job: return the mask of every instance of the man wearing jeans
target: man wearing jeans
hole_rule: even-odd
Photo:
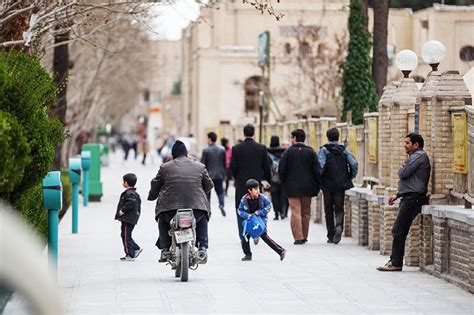
[[[427,203],[427,188],[430,176],[431,167],[429,159],[426,153],[423,149],[424,143],[422,136],[417,133],[411,133],[406,136],[405,143],[405,149],[409,157],[401,166],[398,173],[400,179],[398,185],[398,191],[396,195],[390,196],[388,201],[391,206],[400,197],[401,199],[398,213],[392,229],[393,242],[392,243],[392,253],[389,261],[383,266],[376,268],[380,271],[402,271],[405,243],[406,239],[412,223],[415,218],[421,211],[422,206]]]
[[[357,174],[358,168],[358,164],[355,158],[349,150],[344,146],[338,143],[339,137],[339,132],[337,128],[331,128],[326,133],[329,142],[320,148],[318,155],[319,160],[322,171],[322,187],[324,198],[324,204],[325,218],[327,230],[327,243],[339,244],[343,230],[344,214],[344,201],[345,191],[353,187],[352,180]]]
[[[291,141],[292,145],[284,152],[280,160],[278,170],[279,176],[288,199],[291,211],[291,219],[290,223],[295,245],[301,245],[306,243],[308,237],[311,207],[311,198],[319,193],[320,186],[320,166],[317,155],[312,148],[304,144],[305,138],[305,132],[301,129],[296,129],[291,132]]]

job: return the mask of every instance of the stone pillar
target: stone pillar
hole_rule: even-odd
[[[423,214],[421,218],[421,226],[420,230],[421,234],[421,242],[420,263],[420,267],[423,271],[428,266],[433,265],[433,224],[431,215],[427,214]]]
[[[380,250],[380,219],[381,219],[379,198],[375,195],[367,195],[368,205],[368,248],[371,250]]]
[[[368,193],[368,189],[359,188],[357,189],[352,189],[350,198],[351,206],[351,227],[352,237],[357,240],[358,245],[365,246],[368,244],[368,203],[365,197]]]
[[[398,210],[398,206],[385,204],[380,207],[380,255],[391,255],[392,245],[392,229]]]
[[[389,167],[391,151],[391,115],[392,97],[399,84],[391,83],[384,88],[384,91],[379,101],[378,143],[378,151],[379,155],[378,160],[378,172],[379,186],[382,190],[390,185],[390,167]]]
[[[446,272],[448,269],[448,232],[449,234],[447,219],[443,218],[433,217],[433,251],[434,255],[433,260],[435,272],[439,274]]]
[[[347,237],[351,237],[352,235],[351,223],[352,221],[351,200],[350,196],[349,196],[346,191],[344,206],[344,236]]]
[[[405,252],[404,259],[405,265],[410,266],[419,266],[421,247],[420,219],[420,215],[418,215],[413,222],[405,244]]]

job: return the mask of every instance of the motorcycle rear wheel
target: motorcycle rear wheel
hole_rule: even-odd
[[[180,265],[179,263],[180,270],[181,282],[186,282],[188,281],[189,263],[189,244],[190,243],[186,242],[181,244],[181,250]]]

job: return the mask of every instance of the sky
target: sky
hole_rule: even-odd
[[[151,20],[149,23],[152,30],[151,38],[155,39],[178,40],[181,38],[181,30],[187,26],[191,21],[195,21],[199,17],[201,5],[194,0],[177,0],[175,1],[168,1],[173,3],[171,4],[160,4],[153,7],[151,16]],[[205,3],[208,1],[200,1]]]

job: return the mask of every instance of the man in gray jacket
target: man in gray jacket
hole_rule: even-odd
[[[218,197],[219,203],[219,207],[223,216],[226,216],[226,213],[224,209],[224,203],[225,193],[223,184],[226,177],[226,153],[224,148],[218,145],[216,145],[217,137],[216,133],[212,132],[207,133],[208,141],[208,147],[204,149],[202,154],[201,161],[206,167],[211,178],[213,182],[215,191]],[[211,194],[210,191],[207,196],[210,203]]]
[[[204,165],[187,157],[187,150],[183,142],[177,140],[172,148],[172,160],[161,165],[159,172],[151,182],[151,188],[148,196],[148,200],[157,200],[155,211],[155,219],[158,223],[159,231],[159,237],[155,245],[161,250],[160,262],[166,262],[170,254],[169,249],[171,245],[171,238],[168,232],[170,228],[170,222],[175,215],[178,209],[192,209],[196,220],[196,231],[197,245],[200,250],[207,250],[208,246],[208,222],[210,213],[209,208],[209,203],[206,194],[212,190],[213,184],[211,179]]]
[[[398,213],[392,229],[392,234],[393,238],[392,245],[392,251],[390,259],[385,265],[377,268],[380,271],[402,271],[405,246],[406,239],[408,235],[412,222],[421,211],[423,205],[427,203],[428,199],[426,195],[430,176],[431,168],[429,159],[426,153],[423,149],[424,145],[424,139],[417,133],[411,133],[406,136],[405,143],[405,150],[408,155],[408,159],[400,166],[398,174],[399,175],[398,192],[389,198],[388,202],[391,206],[397,199],[401,198]]]

